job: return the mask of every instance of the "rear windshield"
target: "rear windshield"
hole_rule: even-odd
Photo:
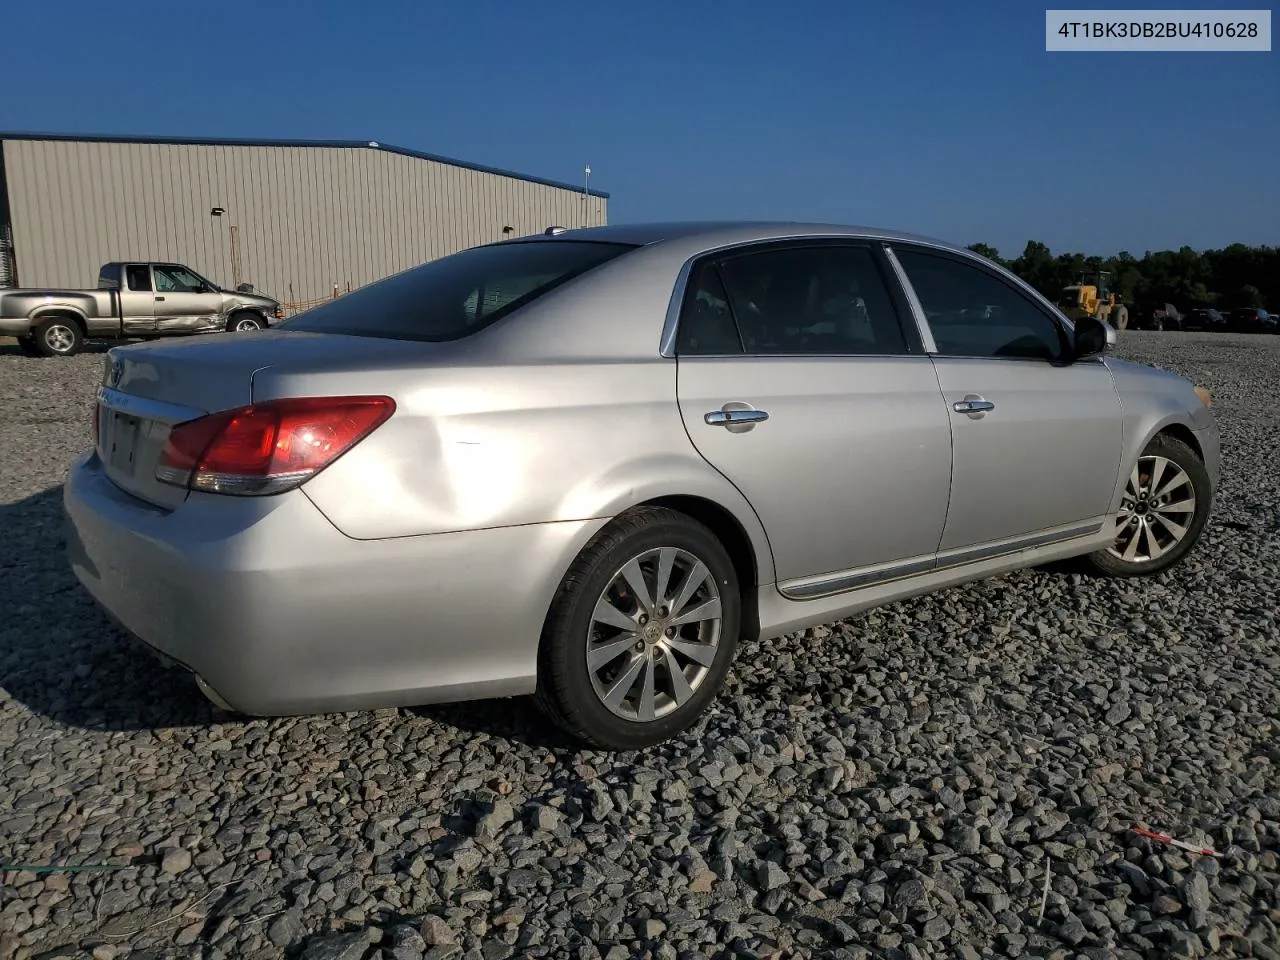
[[[602,242],[549,240],[528,242],[510,242],[466,249],[382,280],[279,324],[289,330],[428,341],[445,341],[463,338],[502,318],[569,280],[632,249],[634,245]]]

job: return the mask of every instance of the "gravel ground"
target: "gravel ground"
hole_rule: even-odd
[[[58,486],[70,459],[86,446],[100,355],[36,362],[0,346],[0,863],[118,866],[108,872],[6,874],[0,913],[0,956],[358,960],[514,957],[1280,957],[1280,743],[1276,601],[1280,562],[1280,339],[1126,332],[1120,352],[1192,376],[1212,389],[1225,443],[1224,490],[1202,544],[1177,571],[1149,582],[1114,582],[1032,571],[898,605],[741,654],[727,689],[696,733],[645,756],[569,750],[523,701],[285,720],[230,721],[207,706],[190,681],[155,664],[106,622],[76,585],[64,563]],[[1133,835],[1135,823],[1215,847],[1223,857],[1199,857]]]

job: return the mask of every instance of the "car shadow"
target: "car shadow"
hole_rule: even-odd
[[[581,747],[564,733],[541,711],[533,697],[517,697],[506,699],[480,700],[407,708],[407,712],[415,716],[456,729],[459,733],[480,734],[532,748],[563,751],[575,751]]]
[[[164,665],[147,646],[113,623],[76,579],[66,559],[66,530],[60,485],[16,502],[0,503],[0,619],[0,686],[9,698],[29,710],[68,727],[110,731],[139,731],[245,722],[246,718],[228,714],[208,702],[185,669]],[[405,708],[405,714],[457,729],[461,733],[481,733],[530,746],[550,749],[571,746],[528,697]]]
[[[0,338],[0,356],[15,356],[30,360],[34,362],[56,361],[60,358],[51,358],[32,356],[24,352],[13,339]],[[79,353],[86,354],[104,354],[113,346],[137,341],[86,341]]]
[[[16,502],[0,504],[0,541],[6,546],[0,569],[0,682],[10,699],[58,723],[78,728],[118,731],[201,725],[215,721],[215,711],[185,672],[167,668],[104,615],[76,579],[66,559],[66,537],[61,485]]]

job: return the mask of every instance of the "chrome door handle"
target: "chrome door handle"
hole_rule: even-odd
[[[995,409],[995,403],[978,398],[972,399],[967,399],[955,402],[952,407],[956,412],[968,414],[990,411]]]
[[[733,409],[729,410],[717,410],[704,414],[704,422],[709,425],[726,426],[761,422],[766,420],[770,417],[766,411],[751,409]]]

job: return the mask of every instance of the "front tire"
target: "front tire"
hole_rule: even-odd
[[[1088,560],[1097,572],[1116,577],[1149,576],[1162,572],[1180,562],[1199,540],[1209,515],[1212,498],[1209,476],[1200,458],[1183,441],[1160,434],[1149,443],[1133,468],[1127,481],[1119,518],[1116,523],[1116,539],[1110,547],[1090,555]]]
[[[44,357],[70,357],[80,352],[84,343],[84,336],[77,322],[69,318],[59,316],[46,319],[37,325],[33,331],[33,345],[37,355]]]
[[[662,743],[688,729],[713,701],[735,656],[741,621],[741,592],[733,564],[723,545],[709,529],[678,511],[647,506],[622,515],[600,532],[575,560],[556,593],[544,627],[539,654],[537,698],[544,711],[570,736],[587,746],[616,750],[639,749]]]
[[[258,314],[246,311],[242,311],[232,314],[227,321],[226,328],[227,332],[252,332],[268,328],[265,320]]]

